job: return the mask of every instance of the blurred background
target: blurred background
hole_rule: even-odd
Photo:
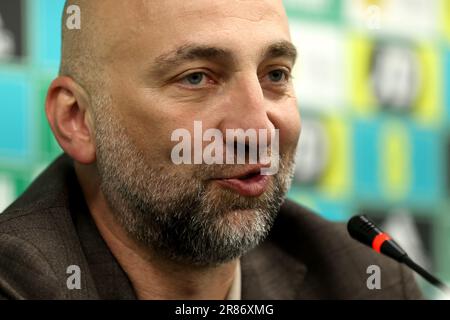
[[[295,178],[289,197],[311,208],[330,220],[344,222],[355,214],[367,214],[393,235],[418,262],[446,281],[450,281],[450,0],[284,0],[292,28],[292,36],[300,54],[294,80],[303,120],[303,129],[298,152]],[[64,0],[0,0],[0,212],[4,210],[61,151],[50,132],[44,112],[45,91],[57,73],[60,54],[60,26]],[[440,299],[439,293],[418,278],[428,298]]]

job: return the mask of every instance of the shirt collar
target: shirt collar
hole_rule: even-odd
[[[230,289],[227,296],[226,300],[241,300],[241,267],[240,260],[238,260],[235,272],[235,275]]]

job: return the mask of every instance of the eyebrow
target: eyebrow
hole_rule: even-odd
[[[187,44],[180,47],[173,51],[164,54],[156,58],[155,61],[156,64],[178,64],[182,62],[195,60],[200,59],[226,59],[230,60],[233,55],[230,51],[221,48],[208,46],[191,44]]]
[[[154,61],[151,73],[158,74],[186,62],[198,60],[206,60],[219,61],[223,63],[231,64],[236,61],[236,57],[231,50],[223,48],[192,43],[181,46],[176,49],[158,56]],[[264,60],[278,58],[288,58],[294,65],[297,58],[297,49],[290,41],[282,40],[271,44],[261,51]]]
[[[267,59],[283,57],[288,59],[292,61],[293,64],[295,64],[298,55],[296,47],[290,42],[288,41],[283,40],[272,44],[267,47],[264,51],[264,57],[265,61]]]

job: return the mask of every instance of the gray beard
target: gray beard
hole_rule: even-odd
[[[191,166],[195,171],[191,177],[182,177],[174,164],[155,168],[151,167],[120,126],[114,123],[108,112],[102,112],[96,119],[97,166],[101,180],[101,189],[118,221],[131,238],[147,249],[174,262],[198,266],[216,266],[238,258],[259,244],[268,234],[283,202],[291,181],[294,167],[293,153],[288,157],[281,156],[279,173],[274,175],[268,189],[263,195],[253,198],[242,196],[231,191],[213,186],[204,179],[197,178],[196,174],[206,176],[215,172],[221,172],[221,165],[205,165]]]

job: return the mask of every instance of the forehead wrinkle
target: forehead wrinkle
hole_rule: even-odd
[[[189,2],[187,1],[179,6],[178,16],[183,16],[206,17],[219,14],[226,18],[233,18],[250,21],[251,22],[258,22],[274,16],[279,17],[284,17],[284,7],[277,4],[276,5],[274,0],[260,1],[262,0],[233,0],[219,1],[215,0],[210,2],[208,7],[195,2]],[[252,11],[244,10],[235,11],[236,8],[230,5],[223,7],[223,2],[230,3],[232,1],[245,4],[245,2],[252,4]],[[272,5],[267,6],[267,2]],[[277,11],[282,10],[282,14]]]

